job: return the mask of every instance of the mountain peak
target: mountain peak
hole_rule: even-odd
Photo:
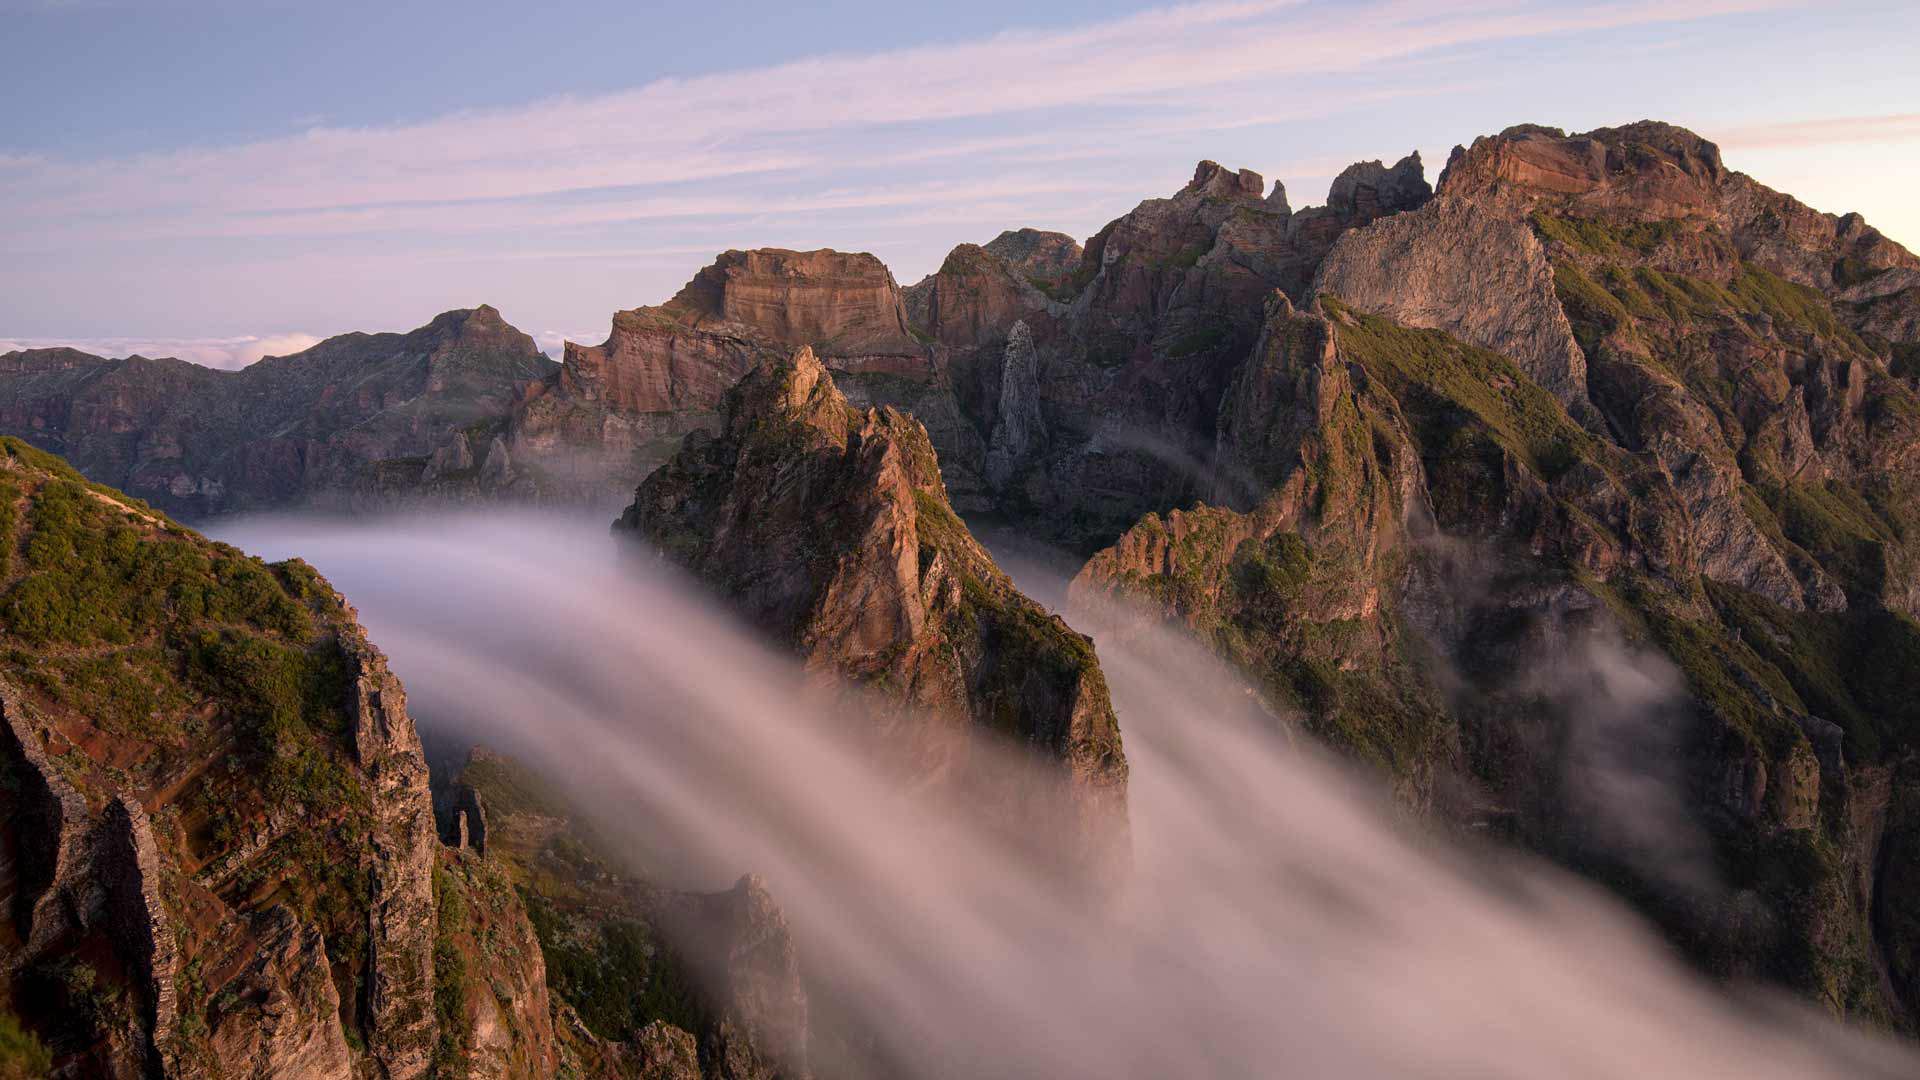
[[[1247,169],[1231,170],[1211,160],[1202,160],[1196,167],[1193,177],[1180,194],[1196,194],[1209,197],[1260,199],[1264,190],[1264,180],[1259,173]]]
[[[1343,170],[1330,185],[1327,205],[1344,214],[1369,220],[1387,213],[1416,208],[1431,198],[1433,190],[1425,178],[1422,160],[1417,150],[1397,161],[1390,169],[1379,160],[1357,162]]]
[[[1007,230],[982,247],[989,253],[1004,259],[1031,278],[1054,278],[1070,273],[1079,265],[1082,255],[1081,245],[1072,237],[1064,233],[1027,228]]]
[[[970,744],[1009,734],[1059,770],[1066,790],[1015,810],[1024,825],[1082,835],[1074,858],[1099,877],[1125,863],[1125,765],[1119,730],[1092,644],[1020,593],[968,531],[948,500],[931,438],[919,420],[895,409],[855,409],[811,350],[803,348],[751,371],[724,401],[722,435],[689,437],[674,458],[643,481],[616,526],[642,536],[736,602],[744,616],[798,653],[809,671],[880,689],[882,714],[906,705],[929,721],[889,736],[912,743],[911,768],[967,784],[990,757],[969,752]]]
[[[1569,135],[1557,128],[1533,124],[1511,126],[1498,134],[1476,138],[1470,147],[1455,149],[1440,179],[1440,191],[1450,194],[1503,191],[1528,196],[1587,196],[1606,188],[1608,202],[1640,205],[1665,215],[1702,208],[1713,201],[1713,192],[1729,178],[1717,145],[1686,129],[1662,122],[1646,120]]]
[[[865,356],[917,356],[921,349],[909,331],[900,291],[888,267],[873,254],[819,249],[805,252],[775,248],[724,251],[663,306],[667,311],[692,316],[696,323],[710,319],[750,326],[784,347],[807,345],[830,357]]]

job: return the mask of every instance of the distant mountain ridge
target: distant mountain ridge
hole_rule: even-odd
[[[0,355],[0,429],[63,456],[88,474],[188,518],[309,502],[337,501],[375,485],[376,471],[412,459],[416,476],[429,455],[458,429],[493,421],[507,411],[523,385],[547,375],[554,367],[529,337],[505,323],[495,308],[449,311],[409,334],[344,334],[287,357],[267,357],[239,371],[214,370],[176,359],[105,359],[69,349],[31,350]]]

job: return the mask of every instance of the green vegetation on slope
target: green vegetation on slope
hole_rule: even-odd
[[[1415,434],[1427,459],[1473,454],[1479,430],[1545,480],[1555,480],[1577,461],[1588,461],[1609,471],[1617,452],[1574,423],[1557,400],[1502,355],[1467,345],[1441,331],[1405,328],[1385,318],[1363,314],[1328,296],[1321,301],[1330,315],[1343,321],[1338,335],[1342,353],[1381,380],[1417,426]]]
[[[53,735],[56,764],[82,791],[157,790],[156,829],[169,857],[188,867],[205,867],[226,903],[244,912],[284,903],[322,929],[343,999],[356,1001],[366,948],[369,887],[362,865],[370,812],[348,745],[349,662],[339,640],[346,610],[311,568],[297,561],[268,565],[226,545],[210,542],[136,501],[84,480],[62,461],[10,438],[0,440],[0,675],[21,689]],[[188,963],[179,983],[182,1037],[189,1043],[205,1035],[209,1008],[203,972]],[[228,858],[271,817],[301,814],[308,827],[277,832],[272,842],[231,865]]]
[[[487,811],[487,864],[503,868],[502,888],[511,887],[524,905],[543,957],[550,993],[574,1010],[593,1034],[618,1043],[631,1039],[657,1019],[691,1032],[704,1031],[705,1007],[682,960],[654,929],[648,898],[653,891],[603,850],[601,842],[567,804],[565,796],[510,758],[488,751],[475,751],[459,778],[478,793]]]
[[[439,1034],[432,1061],[433,1076],[449,1079],[466,1076],[471,1052],[469,1026],[466,1022],[465,1009],[468,981],[461,938],[469,931],[469,912],[461,884],[455,881],[445,862],[435,863],[432,879],[437,919],[433,953],[434,975],[434,1011]]]
[[[17,1017],[9,1012],[0,1012],[0,1080],[40,1080],[49,1075],[52,1065],[52,1055],[36,1036],[22,1028]]]

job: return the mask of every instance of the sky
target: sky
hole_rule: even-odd
[[[1330,179],[1348,163],[1420,152],[1433,180],[1452,146],[1524,121],[1578,130],[1652,117],[1683,124],[1720,143],[1728,164],[1827,212],[1859,211],[1895,240],[1920,248],[1920,3],[1721,0],[1528,3],[1517,0],[1231,0],[1175,6],[1130,2],[819,3],[462,3],[332,0],[0,0],[0,346],[69,344],[104,354],[173,355],[228,368],[350,330],[410,330],[441,311],[490,303],[557,357],[561,340],[603,341],[613,311],[663,301],[722,249],[766,246],[872,251],[906,284],[934,270],[951,247],[1026,225],[1088,236],[1144,198],[1175,192],[1203,157],[1284,181],[1295,208],[1322,202]]]

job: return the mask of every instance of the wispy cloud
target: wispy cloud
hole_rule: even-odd
[[[1920,113],[1897,114],[1814,119],[1732,128],[1716,133],[1716,139],[1724,148],[1763,149],[1812,146],[1859,142],[1894,142],[1920,139]]]
[[[0,333],[98,324],[97,308],[179,330],[315,325],[368,317],[412,325],[431,310],[491,299],[555,325],[581,325],[595,312],[659,300],[704,258],[639,260],[634,251],[679,252],[719,236],[718,247],[773,243],[901,250],[928,267],[968,229],[1036,224],[1089,230],[1192,166],[1163,159],[1165,141],[1278,125],[1482,78],[1485,64],[1471,52],[1503,42],[1696,20],[1777,7],[1775,0],[1631,1],[1576,5],[1500,0],[1380,0],[1359,6],[1303,0],[1257,0],[1172,7],[1061,30],[1015,32],[933,46],[815,56],[757,69],[656,80],[623,92],[557,98],[385,126],[321,126],[262,141],[93,158],[0,154]],[[543,253],[582,251],[571,263]]]
[[[1436,4],[1396,0],[1367,10],[1368,33],[1357,33],[1354,19],[1293,0],[1173,7],[1067,31],[1000,35],[971,43],[811,58],[760,70],[656,81],[631,91],[450,115],[423,123],[374,128],[317,128],[281,139],[102,160],[28,162],[4,201],[26,212],[121,219],[138,213],[242,222],[265,211],[374,213],[399,204],[521,199],[622,186],[655,186],[761,174],[843,169],[858,162],[929,160],[964,150],[939,131],[930,140],[902,127],[1008,114],[1108,106],[1163,106],[1196,90],[1320,72],[1354,70],[1425,51],[1491,40],[1692,18],[1772,6],[1767,0],[1718,0],[1679,8],[1665,3],[1618,3],[1586,8],[1532,8],[1467,0]],[[1037,136],[976,141],[977,152],[1019,150]],[[861,132],[864,148],[843,141],[848,132]]]

